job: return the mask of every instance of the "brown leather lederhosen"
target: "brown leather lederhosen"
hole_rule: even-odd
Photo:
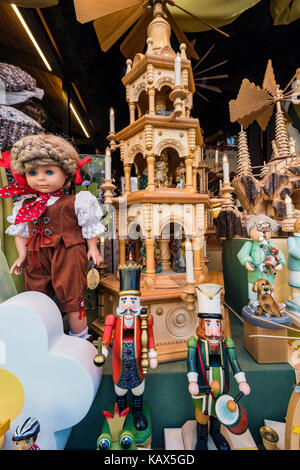
[[[45,212],[37,219],[28,223],[29,229],[29,235],[27,257],[25,268],[25,284],[26,290],[42,292],[51,297],[55,294],[60,304],[62,312],[71,312],[80,311],[80,303],[84,297],[86,285],[86,272],[88,263],[85,244],[74,208],[75,195],[67,195],[62,197],[53,204],[46,208]],[[26,200],[24,204],[30,202]]]

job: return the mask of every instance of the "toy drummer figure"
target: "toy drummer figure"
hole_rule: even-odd
[[[142,309],[140,305],[140,284],[141,266],[130,260],[118,268],[120,279],[119,306],[116,312],[116,316],[112,314],[108,315],[105,320],[105,326],[102,343],[106,343],[107,347],[103,347],[102,352],[106,358],[112,333],[114,330],[114,336],[112,349],[113,371],[113,378],[119,414],[127,407],[127,392],[131,389],[132,397],[132,411],[135,428],[140,431],[146,429],[148,425],[147,420],[143,413],[143,395],[145,387],[144,377],[144,373],[142,369],[142,350],[148,349],[148,356],[150,368],[157,368],[157,354],[155,348],[153,333],[153,317],[148,314],[146,329],[142,323],[140,315],[146,313],[146,309]]]
[[[247,396],[250,392],[250,388],[246,381],[245,374],[241,370],[237,360],[234,341],[228,337],[224,338],[220,298],[222,286],[215,284],[198,284],[197,289],[198,302],[200,313],[198,313],[199,325],[196,331],[199,340],[192,336],[188,341],[188,355],[187,359],[189,387],[189,391],[195,405],[195,415],[197,423],[197,440],[195,450],[207,450],[208,434],[208,421],[210,421],[210,433],[214,443],[218,450],[230,450],[229,444],[220,432],[220,422],[215,415],[215,402],[218,397],[229,390],[229,362],[236,380],[239,385],[239,390]]]

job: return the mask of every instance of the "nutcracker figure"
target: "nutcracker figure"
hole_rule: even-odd
[[[112,332],[114,331],[114,336],[112,350],[113,372],[113,379],[116,396],[116,400],[120,414],[127,406],[127,392],[130,390],[132,394],[132,411],[135,428],[140,431],[146,429],[148,425],[147,420],[143,413],[143,395],[145,387],[145,378],[146,366],[149,359],[149,364],[152,369],[157,367],[157,354],[155,348],[153,333],[153,317],[150,315],[146,316],[146,309],[141,308],[140,303],[140,284],[141,266],[130,259],[126,263],[118,268],[120,279],[119,306],[116,312],[116,316],[113,314],[108,315],[105,320],[105,326],[102,343],[107,346],[102,348],[103,355],[107,357]]]
[[[250,388],[246,381],[245,375],[242,371],[237,360],[234,341],[228,337],[224,338],[220,298],[222,286],[215,284],[198,284],[197,291],[199,310],[199,325],[196,332],[199,339],[193,337],[188,340],[188,355],[187,360],[189,388],[195,407],[195,415],[197,423],[197,440],[195,450],[207,450],[208,434],[208,421],[210,421],[210,434],[218,450],[231,450],[228,442],[220,432],[220,422],[215,413],[215,402],[221,394],[228,392],[229,386],[229,362],[235,379],[239,385],[239,390],[247,396],[250,392]]]

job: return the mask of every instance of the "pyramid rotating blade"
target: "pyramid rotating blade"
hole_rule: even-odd
[[[269,58],[266,69],[262,86],[262,88],[268,91],[271,95],[275,97],[277,94],[277,86],[275,78],[274,71],[272,66],[272,62]]]
[[[120,46],[120,50],[124,56],[128,59],[128,58],[133,59],[138,52],[142,52],[147,38],[147,29],[149,24],[153,18],[152,9],[147,8],[142,14],[137,22],[130,32],[121,44]]]
[[[133,24],[140,16],[143,12],[143,8],[134,6],[127,9],[109,15],[104,17],[99,18],[94,21],[94,26],[102,51],[106,52]]]
[[[231,100],[229,103],[230,118],[231,122],[240,121],[254,114],[258,113],[266,106],[273,104],[273,100],[269,93],[266,90],[262,89],[249,81],[248,79],[244,79],[241,86],[236,100]]]
[[[143,5],[143,0],[126,0],[126,2],[123,0],[74,0],[74,4],[77,21],[81,23],[85,23],[114,13],[119,12],[130,7],[137,6],[135,7]]]

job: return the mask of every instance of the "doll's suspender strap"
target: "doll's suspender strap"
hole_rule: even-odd
[[[200,364],[202,371],[205,382],[208,387],[210,387],[207,377],[204,367],[202,359],[201,354],[199,343],[198,342],[197,348],[198,346],[198,352]],[[211,395],[213,400],[216,401],[216,399],[211,389],[212,388],[209,388],[209,392]]]

